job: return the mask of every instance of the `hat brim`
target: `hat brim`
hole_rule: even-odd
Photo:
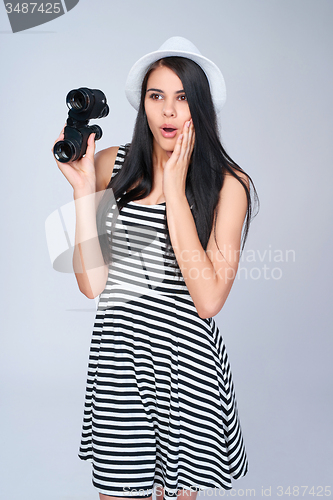
[[[136,62],[131,69],[128,75],[125,86],[125,94],[131,105],[138,111],[140,104],[142,81],[150,65],[160,59],[166,57],[175,56],[184,57],[192,60],[198,64],[206,74],[209,82],[212,98],[216,113],[220,112],[226,100],[226,87],[223,75],[217,66],[211,61],[204,56],[186,51],[174,50],[158,50],[145,55]]]

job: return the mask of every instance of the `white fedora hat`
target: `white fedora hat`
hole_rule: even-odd
[[[150,53],[142,57],[134,64],[129,73],[126,81],[125,88],[126,96],[132,106],[137,110],[139,109],[141,93],[141,86],[145,75],[150,65],[160,59],[165,57],[176,56],[184,57],[192,60],[198,64],[205,73],[208,79],[212,97],[216,113],[220,112],[226,100],[226,88],[224,78],[218,67],[211,61],[202,55],[196,47],[188,40],[182,37],[175,36],[170,38],[156,51]]]

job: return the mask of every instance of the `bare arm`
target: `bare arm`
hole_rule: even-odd
[[[74,195],[76,214],[76,222],[75,245],[73,257],[73,267],[79,288],[82,293],[92,299],[98,296],[104,290],[108,276],[108,265],[105,264],[99,241],[96,220],[96,214],[99,198],[94,191],[74,189]],[[96,192],[106,189],[112,174],[114,163],[117,153],[118,148],[114,147],[100,152],[95,155]]]
[[[167,203],[167,213],[171,242],[184,279],[200,317],[207,318],[214,316],[221,310],[230,292],[238,269],[242,226],[245,218],[247,207],[247,198],[243,187],[237,179],[230,175],[226,175],[220,194],[216,224],[216,237],[221,253],[216,245],[213,226],[205,252],[202,246],[198,236],[194,220],[187,200],[185,196],[175,197]]]
[[[96,211],[100,197],[96,193],[105,189],[110,180],[118,148],[109,148],[98,153],[94,156],[95,148],[94,133],[89,136],[86,155],[79,161],[67,163],[56,162],[60,169],[72,186],[74,190],[73,194],[75,202],[76,218],[75,243],[73,258],[73,268],[80,291],[89,298],[94,299],[104,290],[108,275],[108,265],[104,261],[99,241],[96,220]],[[56,142],[63,139],[63,130],[62,132]]]
[[[80,192],[74,191],[74,195],[76,215],[75,244],[73,256],[73,268],[80,291],[89,298],[94,299],[104,290],[108,275],[108,267],[104,262],[103,256],[99,242],[96,221],[96,197],[94,192]]]

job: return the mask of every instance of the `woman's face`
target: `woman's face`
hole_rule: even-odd
[[[182,132],[185,122],[191,119],[190,111],[181,80],[172,70],[164,66],[161,66],[152,71],[147,82],[147,89],[145,97],[145,109],[149,126],[154,138],[154,150],[159,149],[169,152],[173,151],[178,137]]]

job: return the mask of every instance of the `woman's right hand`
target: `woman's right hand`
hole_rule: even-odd
[[[89,135],[87,143],[87,148],[85,156],[78,160],[72,162],[64,163],[55,160],[59,168],[76,192],[96,192],[96,180],[94,160],[95,148],[95,139],[94,141],[95,134],[93,133]],[[64,126],[59,136],[54,143],[64,140]],[[53,154],[53,147],[52,152]]]

